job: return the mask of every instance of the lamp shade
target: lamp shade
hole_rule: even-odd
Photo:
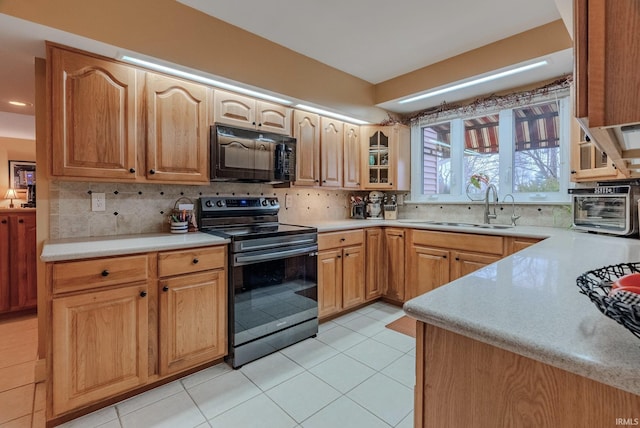
[[[8,188],[4,197],[6,199],[17,199],[19,198],[15,189],[11,188]]]

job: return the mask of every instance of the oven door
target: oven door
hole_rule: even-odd
[[[230,273],[229,281],[230,287],[230,346],[236,347],[318,317],[317,290],[317,244],[241,253],[231,254]]]

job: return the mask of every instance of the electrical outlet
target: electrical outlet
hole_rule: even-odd
[[[104,211],[106,210],[106,206],[105,193],[93,193],[91,195],[91,199],[92,205],[91,207],[92,211]]]
[[[293,204],[293,196],[289,194],[286,194],[285,197],[285,208],[291,208]]]

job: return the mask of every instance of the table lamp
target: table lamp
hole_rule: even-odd
[[[18,196],[15,189],[11,188],[8,188],[4,197],[6,199],[10,199],[11,201],[9,207],[10,208],[14,208],[13,199],[18,199]]]

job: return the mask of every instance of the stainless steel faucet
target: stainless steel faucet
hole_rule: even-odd
[[[521,216],[515,214],[515,202],[514,198],[512,194],[508,194],[504,196],[503,202],[506,202],[507,197],[511,197],[512,201],[512,209],[511,220],[512,226],[516,226],[516,222]]]
[[[498,195],[496,187],[492,184],[488,184],[487,189],[485,195],[484,218],[484,224],[490,224],[490,219],[496,219],[497,217],[496,211],[496,207],[498,203]],[[489,195],[492,189],[494,195],[493,206],[493,214],[490,213],[490,208]]]

